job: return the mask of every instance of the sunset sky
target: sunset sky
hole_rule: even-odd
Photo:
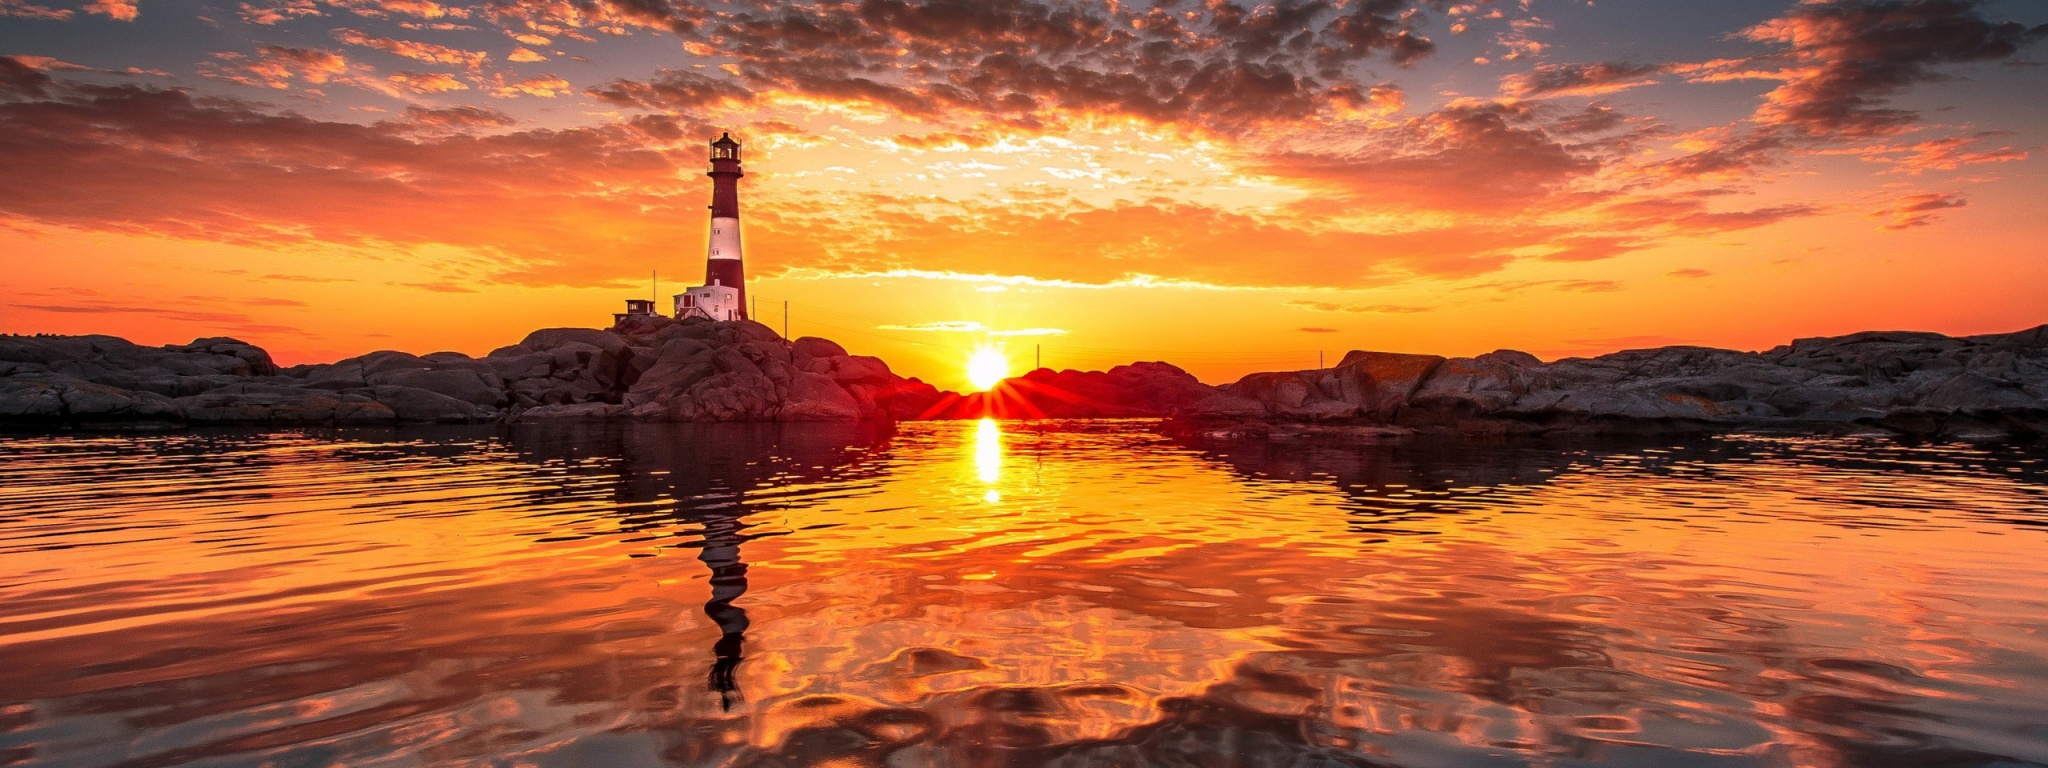
[[[288,365],[391,349],[485,353],[542,326],[602,326],[659,271],[663,296],[702,280],[707,222],[706,142],[727,130],[746,145],[742,203],[750,284],[765,323],[830,338],[944,387],[961,387],[969,349],[1000,344],[1021,370],[1041,344],[1048,366],[1080,369],[1162,358],[1216,383],[1253,371],[1311,367],[1350,348],[1463,355],[1513,347],[1551,358],[1681,342],[1757,350],[1795,338],[1877,328],[1986,334],[2048,323],[2048,4],[2032,0],[1727,0],[1718,2],[1338,0],[1276,3],[989,0],[692,3],[681,0],[555,0],[441,4],[430,0],[0,0],[0,332],[108,333],[155,345],[223,334],[260,344]]]

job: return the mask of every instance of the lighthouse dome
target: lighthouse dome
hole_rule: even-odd
[[[731,160],[739,160],[740,143],[731,138],[729,133],[723,133],[720,138],[711,143],[711,159],[716,160],[726,159]]]

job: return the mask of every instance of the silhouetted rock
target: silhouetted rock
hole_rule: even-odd
[[[420,355],[386,350],[325,364],[278,369],[263,350],[232,339],[212,338],[162,347],[142,347],[114,337],[0,336],[0,425],[90,425],[124,423],[350,424],[405,422],[470,423],[513,420],[788,421],[847,421],[917,417],[941,396],[930,385],[897,376],[878,358],[854,356],[828,340],[808,338],[792,345],[760,323],[635,319],[610,330],[569,328],[542,329],[481,359],[449,351]]]
[[[1503,350],[1470,359],[1354,352],[1332,370],[1251,374],[1221,390],[1262,403],[1267,423],[1335,423],[1486,434],[1761,429],[1836,432],[1882,432],[1923,437],[1970,439],[2048,434],[2048,326],[2016,333],[1958,338],[1929,333],[1867,332],[1840,337],[1805,339],[1762,353],[1684,346],[1625,351],[1591,358],[1570,358],[1546,364],[1525,353]],[[1183,414],[1193,420],[1222,421],[1197,410]],[[1239,425],[1245,435],[1271,432]],[[1231,430],[1210,423],[1195,430]]]
[[[1204,434],[1383,438],[1419,431],[1493,435],[1565,432],[1773,429],[1974,439],[2048,434],[2048,326],[2015,333],[1956,338],[1927,333],[1875,332],[1803,340],[1762,353],[1678,346],[1544,362],[1509,349],[1469,358],[1354,351],[1329,370],[1254,373],[1229,386],[1213,387],[1166,363],[1136,363],[1104,371],[1036,370],[984,392],[960,396],[895,374],[878,358],[850,355],[834,342],[810,337],[787,342],[761,323],[632,318],[612,329],[543,329],[480,360],[449,351],[422,355],[385,350],[337,362],[278,370],[263,350],[233,339],[209,338],[182,345],[144,347],[110,336],[0,336],[0,424],[239,423],[278,424],[579,420],[714,421],[838,421],[928,418],[1067,418],[1176,417],[1176,428]]]

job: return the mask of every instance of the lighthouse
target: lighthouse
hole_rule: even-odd
[[[738,182],[743,176],[740,157],[740,144],[724,133],[710,147],[710,168],[707,174],[713,181],[713,190],[705,283],[675,296],[675,315],[678,319],[695,316],[719,321],[747,319],[738,199]]]

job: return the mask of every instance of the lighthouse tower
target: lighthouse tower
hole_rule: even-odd
[[[674,296],[675,318],[701,317],[717,321],[741,320],[747,318],[737,190],[738,182],[743,175],[740,162],[740,144],[725,133],[710,145],[710,171],[706,174],[714,180],[705,284]]]
[[[737,319],[745,318],[746,300],[738,199],[738,182],[743,176],[740,157],[740,144],[724,133],[720,138],[711,144],[709,175],[714,181],[711,215],[711,228],[707,261],[706,285],[722,285],[736,289],[739,313]]]

